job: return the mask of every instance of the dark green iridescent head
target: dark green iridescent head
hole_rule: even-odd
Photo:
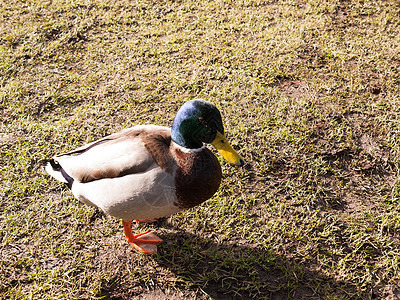
[[[224,134],[224,130],[221,115],[218,109],[212,104],[201,99],[194,99],[183,104],[175,116],[172,127],[171,135],[174,142],[184,147],[191,149],[196,149],[202,147],[204,143],[211,143],[215,138],[218,130],[222,134]]]

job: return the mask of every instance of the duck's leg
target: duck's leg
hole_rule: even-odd
[[[125,236],[133,248],[141,252],[143,252],[149,254],[153,254],[157,253],[157,245],[163,240],[160,238],[154,234],[148,231],[144,233],[133,235],[133,234],[131,230],[131,222],[125,222],[127,221],[122,220],[122,222],[124,229]]]

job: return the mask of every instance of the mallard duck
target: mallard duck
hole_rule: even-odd
[[[131,228],[131,221],[149,222],[198,205],[213,196],[219,187],[222,175],[221,167],[217,158],[203,143],[210,143],[230,163],[237,166],[242,166],[244,162],[240,155],[231,147],[225,136],[221,115],[216,106],[202,99],[195,99],[184,103],[176,114],[171,128],[153,125],[138,125],[108,136],[67,153],[55,156],[47,161],[45,169],[54,178],[67,184],[76,198],[85,204],[97,207],[107,214],[122,220],[125,235],[128,241],[136,250],[146,253],[157,253],[157,244],[163,240],[150,232],[133,235]]]

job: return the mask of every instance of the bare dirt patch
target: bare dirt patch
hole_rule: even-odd
[[[307,99],[314,102],[315,97],[316,93],[312,89],[306,82],[299,80],[292,80],[287,78],[283,78],[285,79],[279,80],[276,84],[276,85],[281,93],[285,94],[287,97],[295,99]]]

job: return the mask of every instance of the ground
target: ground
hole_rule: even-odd
[[[318,0],[257,1],[146,1],[102,0],[0,1],[0,179],[0,296],[5,299],[268,299],[393,299],[400,297],[400,217],[399,148],[400,88],[400,8],[398,1]],[[224,174],[220,190],[208,201],[197,207],[150,224],[143,224],[133,228],[136,233],[149,229],[164,239],[156,256],[135,253],[126,242],[120,222],[78,202],[64,186],[49,177],[43,170],[43,160],[136,124],[156,124],[170,126],[181,103],[196,97],[203,98],[215,104],[222,113],[228,139],[247,161],[243,168],[230,166],[219,157]]]

